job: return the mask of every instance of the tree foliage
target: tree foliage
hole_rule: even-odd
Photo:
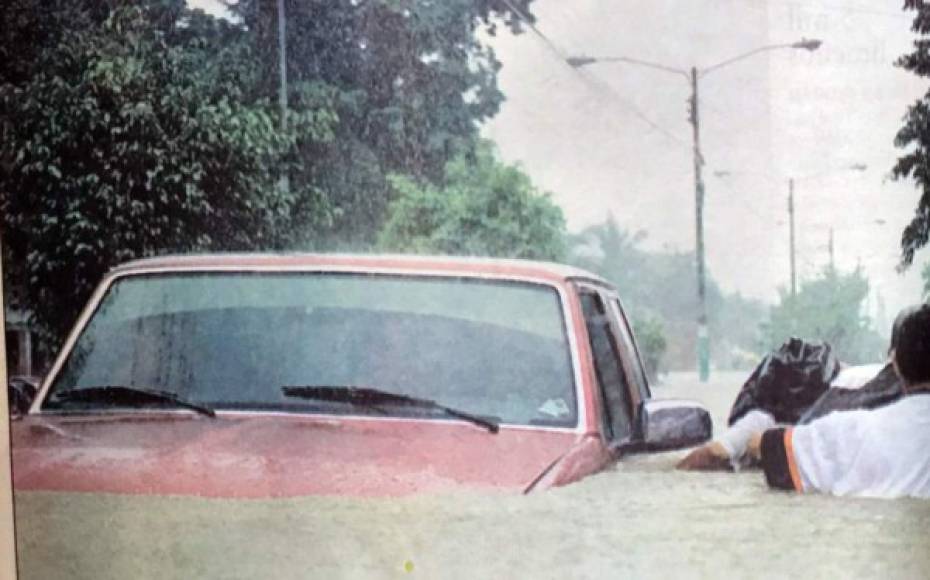
[[[5,68],[0,93],[3,158],[0,199],[10,278],[16,304],[27,309],[47,336],[60,338],[105,271],[117,262],[154,253],[279,247],[285,239],[299,192],[285,192],[275,187],[283,155],[292,146],[297,129],[305,139],[328,140],[335,117],[323,107],[306,110],[295,122],[295,132],[281,134],[268,102],[248,100],[241,89],[239,73],[256,65],[245,51],[216,52],[210,41],[229,31],[223,26],[168,2],[153,7],[121,6],[99,14],[78,4],[61,9],[86,25],[47,31],[42,38],[53,41],[43,48],[30,47],[33,62]]]
[[[521,31],[514,5],[528,19],[528,0],[501,3],[484,0],[287,1],[288,111],[285,130],[277,103],[278,28],[275,0],[229,0],[237,20],[221,20],[188,8],[185,0],[9,0],[0,7],[0,197],[8,283],[16,305],[30,312],[51,342],[58,341],[103,273],[118,261],[157,253],[372,245],[386,218],[388,206],[404,174],[408,182],[443,189],[449,158],[475,153],[479,124],[494,114],[503,98],[497,86],[498,63],[492,51],[477,40],[477,29]],[[286,174],[289,188],[278,187]],[[505,243],[488,247],[503,252]]]
[[[647,376],[652,383],[658,381],[662,360],[668,347],[666,335],[661,319],[656,316],[635,317],[632,323],[637,345],[640,351]]]
[[[323,248],[371,243],[382,224],[394,189],[387,176],[400,173],[418,181],[440,182],[448,160],[461,150],[471,150],[478,141],[478,125],[495,114],[504,97],[497,85],[498,62],[491,48],[481,43],[476,33],[481,26],[494,33],[499,22],[518,33],[521,23],[507,3],[484,0],[450,0],[427,2],[420,0],[376,0],[335,2],[327,0],[286,0],[287,73],[291,108],[301,110],[300,87],[310,83],[333,92],[337,117],[336,138],[330,141],[300,140],[295,155],[298,165],[291,173],[292,183],[309,184],[318,189],[336,210],[328,228],[308,231],[306,243]],[[256,89],[260,95],[278,96],[278,36],[276,3],[272,0],[239,0],[232,8],[242,19],[253,45],[266,65]],[[526,16],[529,0],[511,2]]]
[[[923,97],[908,107],[904,119],[904,124],[895,137],[895,145],[908,151],[897,160],[891,175],[896,179],[913,178],[922,192],[913,218],[903,231],[901,240],[902,252],[901,264],[906,267],[912,263],[916,251],[926,245],[930,236],[930,90]],[[900,57],[895,64],[900,67],[922,77],[930,77],[930,5],[921,0],[905,0],[904,9],[916,12],[911,29],[918,36],[913,45],[913,51]]]
[[[562,211],[548,196],[537,191],[526,174],[517,167],[504,164],[498,160],[493,148],[485,141],[471,154],[461,153],[447,164],[440,185],[435,185],[406,176],[395,175],[390,179],[397,195],[388,208],[388,218],[379,238],[379,245],[387,250],[423,253],[439,253],[556,260],[563,258],[565,227]]]
[[[845,275],[831,267],[826,267],[819,277],[802,283],[795,296],[784,290],[781,291],[780,302],[771,308],[769,321],[765,328],[769,348],[776,348],[792,335],[810,341],[825,341],[833,347],[841,360],[850,363],[871,363],[880,361],[887,346],[871,325],[869,319],[863,313],[863,305],[869,290],[869,282],[859,269]]]
[[[603,223],[590,226],[571,239],[573,262],[600,275],[616,284],[635,327],[656,336],[644,336],[639,339],[644,358],[656,360],[661,368],[677,369],[694,368],[696,364],[696,315],[698,308],[694,253],[647,251],[640,246],[646,238],[646,232],[629,233],[621,228],[613,216],[609,216]],[[764,310],[761,304],[735,294],[725,295],[710,276],[706,288],[708,319],[713,360],[721,367],[729,367],[734,364],[731,350],[757,351],[759,347],[758,325],[764,317]]]

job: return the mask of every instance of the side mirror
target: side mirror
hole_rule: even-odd
[[[20,416],[26,414],[38,391],[39,381],[32,377],[13,377],[9,380],[8,387],[8,395],[9,411],[12,416]]]
[[[712,422],[709,412],[697,402],[677,399],[666,399],[664,400],[647,400],[642,403],[639,416],[639,431],[641,438],[641,449],[645,451],[665,451],[685,448],[703,443],[712,437]]]

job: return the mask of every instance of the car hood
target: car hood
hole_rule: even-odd
[[[519,491],[527,488],[581,440],[582,435],[571,431],[502,427],[497,435],[470,423],[443,420],[338,418],[300,415],[246,415],[220,414],[215,420],[191,414],[135,414],[74,417],[30,415],[12,423],[14,489],[142,494],[170,494],[222,497],[281,497],[307,495],[385,496],[442,491],[465,486]]]

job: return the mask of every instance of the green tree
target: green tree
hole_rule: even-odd
[[[630,233],[621,228],[613,215],[608,215],[607,219],[602,223],[589,226],[569,239],[572,246],[572,261],[579,266],[595,272],[623,289],[625,303],[640,305],[646,301],[651,290],[638,282],[649,269],[649,254],[639,247],[640,242],[646,238],[645,232]]]
[[[211,41],[236,31],[201,14],[187,11],[181,2],[153,2],[151,6],[122,6],[105,12],[62,3],[49,24],[29,21],[45,9],[24,10],[22,35],[34,34],[50,44],[23,48],[33,61],[4,69],[0,94],[3,164],[0,168],[0,204],[10,286],[18,289],[14,303],[30,312],[48,343],[58,342],[100,278],[114,263],[156,253],[281,247],[286,242],[298,202],[307,195],[300,191],[283,192],[275,187],[284,155],[292,148],[298,130],[304,140],[330,139],[334,114],[323,105],[305,108],[290,135],[279,132],[273,107],[265,101],[253,101],[242,91],[240,78],[257,65],[243,44],[216,46]],[[0,9],[7,24],[19,22],[10,13]]]
[[[587,227],[580,233],[571,237],[571,261],[577,265],[597,273],[618,287],[634,326],[665,338],[663,347],[651,353],[647,345],[660,345],[658,340],[640,338],[643,358],[656,360],[661,368],[680,369],[693,368],[696,363],[695,320],[697,305],[694,253],[647,251],[640,246],[646,238],[646,232],[631,233],[622,229],[612,215],[602,223]],[[733,363],[732,350],[758,351],[760,339],[756,330],[765,313],[761,303],[733,294],[724,294],[710,276],[707,285],[708,320],[712,339],[712,356],[719,366],[730,367]]]
[[[292,184],[307,185],[318,191],[334,210],[327,227],[305,230],[306,245],[320,248],[371,245],[387,214],[387,206],[396,190],[387,176],[395,174],[407,175],[417,182],[441,182],[447,161],[461,151],[472,151],[478,141],[479,125],[497,112],[503,96],[497,84],[498,62],[491,48],[479,41],[479,27],[495,33],[500,24],[514,33],[521,30],[510,4],[527,14],[530,1],[450,0],[431,2],[420,0],[375,0],[369,1],[287,0],[287,70],[292,110],[302,110],[299,87],[308,83],[332,91],[338,119],[333,140],[299,140],[295,156],[298,163],[290,175]],[[267,0],[242,0],[232,3],[263,63],[256,93],[270,98],[278,96],[276,2]]]
[[[497,85],[498,62],[492,50],[478,39],[477,30],[519,32],[531,0],[500,3],[489,0],[375,0],[368,2],[287,1],[289,129],[279,130],[276,9],[274,0],[231,0],[228,4],[240,18],[226,22],[189,9],[185,0],[10,0],[0,7],[0,204],[14,303],[32,312],[49,336],[60,336],[102,273],[116,262],[153,253],[291,247],[372,246],[384,222],[401,173],[420,185],[444,181],[447,161],[458,154],[475,156],[479,124],[496,113],[503,96]],[[288,192],[275,187],[284,172],[291,178]],[[553,245],[540,252],[559,253]]]
[[[840,359],[849,363],[868,363],[881,361],[885,343],[872,327],[868,318],[862,314],[864,302],[868,294],[870,284],[859,269],[845,275],[831,267],[826,267],[819,277],[802,283],[795,296],[782,289],[779,303],[771,308],[769,322],[764,326],[769,348],[774,349],[790,337],[794,336],[807,340],[827,342],[832,346]]]
[[[910,266],[916,251],[926,245],[930,236],[930,90],[923,97],[908,107],[904,119],[904,124],[895,137],[895,145],[908,151],[898,159],[892,170],[892,176],[896,179],[913,178],[922,192],[914,217],[902,232],[902,267]],[[904,9],[916,11],[911,29],[917,35],[913,51],[900,57],[895,65],[922,77],[930,77],[930,5],[923,0],[904,0]]]
[[[662,359],[668,346],[666,336],[661,319],[654,316],[633,318],[632,325],[638,348],[639,348],[647,376],[651,382],[657,382],[658,374],[661,367]]]
[[[435,185],[406,176],[395,175],[390,179],[397,195],[388,208],[388,218],[379,237],[379,246],[387,250],[422,253],[436,253],[558,260],[563,256],[565,228],[562,210],[553,203],[548,195],[540,193],[532,184],[528,176],[518,168],[499,161],[492,146],[485,141],[471,154],[460,154],[447,164],[440,185]]]

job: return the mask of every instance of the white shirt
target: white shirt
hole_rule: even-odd
[[[768,412],[758,409],[754,409],[742,417],[719,436],[718,441],[728,453],[732,467],[736,470],[750,462],[746,454],[749,441],[752,435],[777,426],[775,420]],[[885,367],[885,363],[849,366],[843,367],[831,382],[830,387],[859,388],[872,379]]]
[[[886,366],[886,362],[885,363],[873,364],[850,366],[842,368],[831,383],[830,387],[839,387],[851,389],[856,389],[863,386],[866,383],[877,376],[880,371]]]
[[[792,428],[788,462],[794,461],[800,478],[802,491],[818,491],[842,496],[847,495],[884,498],[907,497],[930,498],[930,393],[920,393],[906,396],[891,404],[872,410],[856,410],[835,412],[805,425]]]

